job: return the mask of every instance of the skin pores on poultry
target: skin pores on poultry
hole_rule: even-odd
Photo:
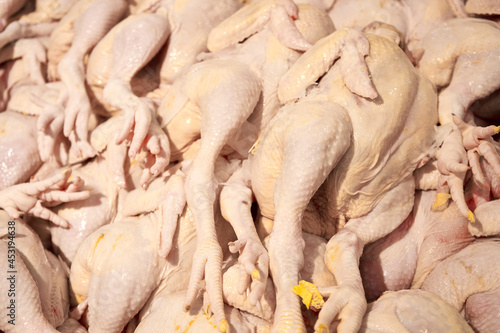
[[[431,293],[420,290],[403,290],[396,292],[389,292],[385,293],[375,302],[368,305],[368,308],[359,332],[366,333],[371,333],[382,332],[389,333],[434,331],[437,332],[465,332],[470,333],[474,332],[457,310],[438,297]]]
[[[498,238],[485,238],[477,240],[460,251],[438,264],[432,271],[422,285],[421,289],[431,292],[435,294],[459,311],[468,310],[472,310],[470,317],[474,317],[474,322],[479,323],[490,323],[485,328],[490,327],[485,332],[499,331],[498,321],[494,321],[498,316],[498,308],[492,307],[478,313],[477,307],[481,307],[489,302],[490,292],[500,289],[500,282],[498,278],[498,272],[500,265],[498,258],[500,247],[500,242]],[[482,302],[481,297],[485,297],[483,305],[481,305]],[[466,319],[469,314],[465,313]],[[471,302],[468,307],[466,303]]]
[[[5,303],[9,304],[8,294],[14,293],[15,305],[14,325],[9,324],[8,312],[3,316],[0,328],[6,332],[56,332],[55,328],[63,323],[68,315],[69,303],[66,272],[61,263],[53,254],[45,250],[38,236],[20,219],[11,220],[4,211],[0,211],[1,227],[7,234],[2,236],[1,246],[5,245],[5,257],[14,258],[13,263],[9,270],[17,272],[13,275],[14,279],[8,280],[10,273],[3,279],[9,283],[6,288],[2,285],[2,295]],[[10,256],[13,252],[15,248],[15,257]],[[14,235],[10,240],[6,235]],[[9,240],[14,241],[9,246]]]
[[[152,53],[153,56],[163,44],[168,36],[170,32],[166,15],[162,15],[151,13],[141,13],[143,14],[130,15],[112,28],[99,42],[94,48],[90,54],[87,65],[86,76],[86,80],[92,92],[93,97],[102,105],[104,110],[96,109],[106,116],[113,115],[122,109],[118,106],[111,105],[103,98],[103,90],[113,75],[118,79],[124,79],[126,84],[136,72],[149,61],[150,54],[156,47],[156,52]],[[136,96],[141,97],[149,91],[153,90],[155,86],[150,85],[159,83],[150,74],[146,80],[132,83],[132,89],[137,93],[135,88],[141,87],[144,91]],[[150,44],[146,47],[140,49],[136,43],[134,48],[130,46],[133,42]],[[153,33],[149,33],[145,37],[142,28],[153,29]],[[115,103],[117,98],[122,97],[120,93],[115,96],[110,96]],[[133,52],[130,56],[124,57],[122,56],[125,51]],[[153,19],[152,26],[147,25],[149,19]],[[134,27],[137,23],[140,27]],[[147,90],[148,85],[151,89]],[[153,46],[153,50],[149,49]]]
[[[407,17],[408,8],[405,1],[400,1],[390,0],[386,1],[348,0],[336,0],[328,11],[328,13],[334,23],[336,28],[340,29],[344,27],[349,27],[361,29],[374,21],[378,21],[392,25],[398,30],[406,36],[408,22]]]
[[[74,176],[77,176],[84,180],[86,189],[92,190],[88,199],[64,204],[55,208],[53,211],[68,221],[70,228],[66,229],[51,227],[52,242],[57,250],[57,251],[67,263],[71,262],[82,242],[92,233],[100,227],[109,223],[113,220],[117,212],[117,202],[120,185],[124,186],[123,173],[123,165],[125,160],[126,152],[125,147],[117,147],[114,143],[110,143],[105,151],[93,160],[81,166],[74,168]]]
[[[153,290],[158,286],[165,266],[165,260],[158,255],[158,242],[159,226],[161,222],[161,214],[152,213],[138,217],[130,217],[102,227],[86,238],[79,248],[72,264],[70,278],[71,290],[78,302],[87,301],[89,332],[121,332],[130,319],[142,308]]]
[[[84,58],[90,51],[122,17],[127,9],[127,5],[125,0],[95,0],[74,20],[74,34],[71,46],[67,53],[63,56],[58,66],[58,73],[67,90],[68,101],[65,108],[65,112],[63,132],[65,136],[70,138],[72,142],[72,148],[78,158],[86,158],[95,156],[97,152],[92,148],[88,142],[88,122],[91,111],[90,101],[86,91]]]
[[[12,299],[16,300],[15,308],[12,318],[8,316],[9,309],[2,311],[2,317],[0,320],[0,328],[7,333],[33,333],[37,332],[48,333],[53,333],[58,331],[50,324],[43,314],[40,302],[40,297],[37,286],[30,272],[22,260],[19,250],[9,251],[8,243],[2,240],[0,243],[0,253],[6,258],[8,254],[10,255],[14,252],[16,258],[16,273],[13,282],[14,289],[11,286],[11,282],[9,274],[5,274],[1,280],[0,285],[0,290],[2,294],[1,300],[5,304],[10,304]],[[15,298],[8,298],[9,290],[15,289]],[[11,319],[15,319],[12,324]],[[21,281],[23,283],[15,283]]]
[[[500,68],[499,64],[500,50],[500,30],[499,25],[491,21],[480,19],[465,18],[450,20],[441,24],[429,33],[422,39],[421,47],[426,50],[419,62],[418,66],[422,73],[430,79],[436,87],[441,88],[439,95],[439,118],[441,125],[451,126],[453,130],[446,138],[438,154],[438,165],[442,176],[440,180],[441,192],[450,192],[453,200],[458,204],[462,214],[473,221],[474,216],[465,203],[463,195],[463,184],[469,164],[475,177],[485,188],[483,172],[479,164],[480,156],[484,157],[494,170],[496,174],[500,174],[500,157],[493,147],[493,139],[490,137],[499,131],[499,127],[489,126],[484,128],[476,126],[474,122],[466,119],[466,111],[474,101],[489,95],[500,87]]]
[[[74,37],[74,22],[88,7],[94,0],[80,0],[74,5],[58,23],[58,24],[50,36],[47,51],[47,75],[50,81],[55,81],[60,79],[57,68],[60,61],[70,48]]]
[[[433,212],[431,208],[436,197],[437,191],[418,191],[415,196],[415,204],[411,214],[398,228],[385,237],[365,247],[360,262],[360,269],[367,299],[371,301],[376,300],[384,291],[407,289],[411,286],[415,289],[419,287],[427,275],[440,261],[457,252],[472,242],[474,238],[468,232],[468,220],[460,214],[455,204],[450,205],[444,212]]]
[[[41,161],[39,156],[36,135],[36,118],[11,111],[0,112],[0,189],[6,188],[12,185],[27,181],[41,165]]]
[[[310,94],[296,103],[283,108],[282,112],[294,109],[298,117],[306,117],[305,110],[321,109],[320,127],[298,134],[301,128],[308,129],[305,121],[290,123],[286,120],[277,121],[279,115],[274,118],[274,129],[271,125],[257,148],[252,168],[252,186],[263,216],[275,220],[269,243],[270,267],[277,290],[278,303],[275,315],[275,330],[304,330],[298,301],[291,288],[298,283],[298,272],[303,263],[300,219],[309,200],[328,175],[327,191],[329,220],[322,223],[333,223],[341,217],[350,219],[342,230],[329,241],[325,261],[339,284],[320,313],[315,330],[327,328],[338,313],[342,319],[339,329],[347,331],[355,330],[359,327],[366,305],[358,265],[363,245],[374,241],[393,231],[407,217],[413,204],[413,187],[412,172],[424,158],[433,140],[434,126],[437,122],[436,105],[436,94],[430,83],[418,73],[395,43],[387,39],[368,34],[370,53],[365,59],[380,98],[373,101],[364,99],[354,94],[346,87],[339,62],[353,60],[343,57],[334,65]],[[299,59],[281,81],[279,95],[285,102],[299,96],[323,73],[315,69],[304,74],[304,68],[314,68],[315,60],[325,69],[338,54],[341,45],[354,45],[341,42],[358,35],[355,31],[341,30],[320,41]],[[322,136],[326,128],[322,125],[331,123],[331,128]],[[302,165],[305,156],[309,156],[310,163]],[[337,51],[332,55],[322,55],[332,50]],[[326,145],[319,145],[317,140],[325,140]],[[362,38],[350,39],[362,43]],[[270,135],[274,131],[282,134]]]
[[[196,62],[196,59],[199,54],[207,50],[207,39],[211,30],[226,18],[239,9],[242,5],[242,1],[232,0],[202,0],[178,1],[170,1],[169,10],[169,17],[172,34],[171,34],[165,56],[160,67],[160,74],[162,85],[171,84],[179,75],[183,69]]]
[[[500,287],[494,290],[475,294],[468,297],[465,306],[465,317],[474,330],[481,333],[494,332],[500,329],[498,322],[500,305]]]
[[[223,76],[230,80],[239,81],[237,76],[246,75],[252,75],[256,77],[248,82],[261,81],[262,95],[254,111],[253,105],[248,104],[246,110],[242,110],[245,114],[252,113],[234,138],[225,143],[244,156],[261,131],[275,114],[279,106],[279,101],[276,94],[278,83],[280,78],[298,57],[300,53],[284,45],[271,29],[264,23],[257,27],[252,26],[262,13],[245,13],[251,16],[242,18],[246,7],[239,11],[211,31],[209,38],[209,46],[213,52],[204,55],[208,60],[204,61],[203,67],[218,66],[221,78],[216,80],[222,80]],[[196,76],[186,75],[179,78],[167,92],[159,108],[158,112],[162,126],[169,135],[171,154],[171,160],[187,159],[192,157],[196,152],[198,145],[192,143],[200,138],[201,116],[193,99],[190,86],[197,86]],[[325,13],[310,6],[299,6],[300,18],[294,21],[297,28],[308,42],[312,43],[334,30],[333,25]],[[235,72],[231,75],[225,74],[232,68],[224,66],[225,61],[242,64],[231,66]],[[237,89],[253,89],[253,86],[243,87],[239,83],[230,88],[238,95]],[[195,65],[187,71],[199,71],[202,65]],[[262,6],[263,2],[252,3],[253,7]],[[252,35],[252,27],[259,30]],[[246,68],[243,75],[238,68]],[[245,39],[242,43],[236,44],[239,39]],[[218,69],[214,68],[212,72],[216,73]]]

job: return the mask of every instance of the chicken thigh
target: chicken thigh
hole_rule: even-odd
[[[36,136],[36,118],[31,116],[23,115],[19,113],[10,111],[0,112],[0,154],[1,158],[0,167],[0,189],[6,188],[12,185],[27,181],[32,174],[40,167],[42,163],[39,157]]]
[[[394,230],[407,217],[413,204],[413,181],[410,173],[424,161],[432,142],[437,117],[435,112],[436,96],[431,84],[416,71],[403,53],[392,40],[368,34],[368,41],[358,31],[343,29],[321,40],[298,60],[282,79],[278,93],[283,102],[304,96],[307,87],[325,72],[340,52],[352,52],[358,48],[370,48],[366,61],[379,96],[376,100],[364,99],[345,87],[342,62],[350,62],[350,58],[341,58],[322,79],[319,85],[297,103],[286,105],[275,118],[262,137],[252,164],[252,188],[263,216],[274,221],[269,242],[271,275],[277,288],[277,309],[275,313],[274,330],[292,331],[304,330],[297,299],[291,290],[298,282],[298,272],[303,264],[301,229],[301,218],[311,197],[327,178],[326,188],[328,201],[324,224],[338,224],[340,228],[348,220],[343,229],[330,239],[325,256],[325,262],[340,286],[335,287],[320,314],[315,327],[318,331],[326,329],[337,315],[341,318],[340,331],[352,331],[358,329],[366,306],[358,265],[363,246],[384,236]],[[360,73],[367,69],[355,66],[351,70]],[[369,86],[358,86],[356,91],[366,91]],[[389,58],[392,69],[386,68]],[[400,75],[390,75],[396,69]],[[297,164],[305,159],[309,163]]]

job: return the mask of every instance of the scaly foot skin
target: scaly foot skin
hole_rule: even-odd
[[[495,174],[500,175],[500,157],[494,146],[491,136],[496,134],[500,131],[500,127],[496,126],[480,127],[467,123],[455,115],[451,116],[456,127],[452,132],[445,140],[438,154],[438,168],[441,173],[440,180],[440,190],[432,210],[439,210],[444,209],[447,205],[448,199],[452,198],[457,205],[462,215],[468,218],[472,222],[476,221],[474,215],[465,202],[463,187],[466,171],[471,168],[474,178],[479,186],[485,188],[491,188],[487,180],[480,162],[480,156],[484,157],[485,162],[492,168]]]
[[[151,100],[144,98],[140,98],[130,93],[130,88],[119,80],[115,80],[108,82],[103,92],[105,97],[109,100],[113,100],[123,111],[121,128],[116,138],[116,144],[120,144],[124,142],[129,146],[129,156],[132,160],[143,148],[147,153],[147,157],[146,166],[140,181],[143,188],[147,187],[148,183],[166,169],[170,160],[170,147],[167,135],[159,125],[156,119],[156,112],[154,104]],[[128,96],[127,100],[122,102],[117,100],[116,96]]]
[[[186,204],[186,200],[184,188],[184,176],[180,171],[179,174],[174,174],[167,182],[166,186],[168,189],[168,193],[164,201],[160,204],[160,208],[162,211],[162,224],[160,234],[159,256],[166,259],[172,247],[177,226],[177,221],[184,211]]]
[[[325,303],[321,312],[315,325],[315,332],[320,333],[325,333],[330,332],[328,328],[338,316],[340,323],[338,327],[339,332],[353,332],[357,331],[359,323],[366,312],[367,304],[362,288],[360,289],[358,284],[353,284],[345,283],[340,286],[331,288],[334,289]]]
[[[16,41],[1,49],[0,50],[0,63],[11,60],[22,58],[25,72],[35,84],[41,85],[45,83],[45,79],[42,73],[42,64],[47,63],[46,50],[42,43],[39,39],[23,39]]]
[[[206,289],[211,310],[214,314],[220,332],[228,332],[228,323],[225,317],[223,306],[222,293],[217,291],[222,290],[222,250],[214,234],[214,237],[198,237],[196,253],[194,258],[186,300],[184,304],[184,311],[189,311],[203,285],[203,278],[205,275]]]
[[[71,168],[65,171],[45,180],[37,181],[30,183],[26,183],[15,185],[5,189],[0,192],[0,208],[2,208],[9,214],[11,219],[17,219],[22,213],[27,213],[40,218],[48,220],[59,226],[66,228],[68,227],[68,222],[42,205],[54,205],[63,202],[67,202],[79,200],[83,200],[89,197],[89,191],[78,191],[82,185],[80,178],[76,185],[72,186],[68,181],[71,174]]]
[[[140,181],[142,187],[146,188],[152,179],[164,171],[168,166],[170,158],[170,147],[167,136],[161,128],[156,120],[153,120],[150,125],[148,133],[141,148],[147,151],[146,162]]]
[[[439,178],[439,187],[436,201],[433,206],[433,210],[437,211],[445,209],[448,203],[450,197],[457,205],[462,215],[466,217],[473,223],[474,218],[473,214],[469,209],[465,201],[464,193],[463,189],[465,176],[468,169],[469,170],[466,152],[463,146],[461,133],[458,129],[454,129],[446,138],[437,154],[438,165],[438,169],[441,174]]]
[[[487,127],[480,127],[473,124],[467,123],[458,117],[454,115],[453,120],[455,124],[461,132],[463,139],[463,145],[467,152],[469,163],[475,178],[477,179],[479,183],[485,187],[489,187],[479,161],[481,155],[485,160],[491,166],[496,174],[500,176],[500,157],[493,144],[492,136],[498,134],[500,131],[500,126],[496,126],[492,125]]]
[[[255,306],[262,297],[266,289],[266,284],[268,275],[269,263],[269,259],[267,251],[262,244],[259,239],[249,239],[242,239],[229,243],[229,250],[233,253],[239,252],[238,261],[240,265],[240,273],[238,287],[238,292],[241,296],[247,289],[251,291],[248,296],[250,305]],[[252,282],[250,286],[250,279],[252,279]]]
[[[54,155],[54,148],[58,135],[62,132],[64,120],[64,110],[61,105],[62,101],[55,104],[47,103],[42,99],[32,94],[29,99],[35,104],[42,108],[43,108],[43,113],[39,116],[37,122],[38,140],[38,147],[41,160],[45,162],[49,161]]]

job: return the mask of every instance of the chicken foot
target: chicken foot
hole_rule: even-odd
[[[240,269],[238,285],[237,290],[240,295],[244,294],[246,290],[249,290],[248,300],[250,305],[255,306],[265,292],[269,268],[269,256],[257,233],[252,216],[251,209],[253,198],[250,182],[251,175],[250,174],[251,162],[243,162],[241,168],[234,172],[224,185],[220,195],[221,212],[223,217],[230,222],[236,234],[238,240],[234,242],[229,243],[229,248],[232,253],[239,252],[238,262]]]
[[[72,46],[61,60],[58,66],[58,72],[62,82],[66,85],[68,97],[68,101],[65,110],[64,126],[63,130],[66,137],[69,137],[72,131],[74,134],[73,143],[77,145],[75,152],[78,158],[86,158],[95,156],[97,153],[88,142],[88,122],[91,111],[90,101],[86,91],[84,62],[84,58],[90,51],[119,20],[123,15],[128,7],[125,0],[96,0],[90,4],[88,8],[74,21],[74,36]]]
[[[299,283],[299,272],[303,265],[303,254],[304,244],[301,219],[310,199],[343,155],[351,141],[352,129],[347,111],[336,104],[323,101],[310,101],[288,105],[281,109],[264,134],[256,152],[252,167],[252,185],[263,216],[274,221],[268,244],[271,274],[276,287],[277,297],[277,307],[275,313],[273,331],[306,332],[301,313],[298,297],[293,293],[293,287]],[[304,160],[308,163],[297,163]]]
[[[222,297],[222,251],[215,234],[214,207],[218,183],[215,177],[215,161],[224,145],[232,138],[237,130],[252,112],[259,98],[261,87],[259,80],[246,66],[238,62],[213,60],[201,63],[192,67],[185,75],[185,83],[196,82],[194,91],[189,91],[189,85],[185,85],[190,99],[199,106],[201,114],[201,139],[199,147],[186,178],[185,187],[187,204],[193,214],[198,235],[197,242],[197,248],[190,279],[186,302],[184,308],[189,310],[197,295],[204,275],[211,308],[214,313],[218,327],[224,333],[228,328],[224,313]]]
[[[325,263],[330,271],[334,274],[338,286],[332,288],[315,324],[315,332],[327,332],[335,319],[340,319],[337,332],[356,332],[359,328],[366,310],[367,304],[359,271],[359,260],[365,245],[381,238],[393,231],[401,224],[412,210],[414,191],[414,178],[409,177],[387,193],[386,195],[371,212],[361,217],[349,220],[343,229],[333,236],[328,243],[325,255]]]
[[[133,159],[142,147],[148,150],[148,159],[154,161],[151,166],[145,169],[140,183],[145,187],[152,175],[156,176],[165,169],[169,162],[170,154],[167,136],[161,129],[156,121],[156,112],[151,105],[134,94],[130,83],[133,76],[154,57],[166,40],[170,33],[167,17],[163,10],[158,13],[146,13],[134,16],[130,16],[120,24],[113,42],[113,65],[110,78],[103,91],[104,98],[107,102],[123,111],[123,126],[119,132],[116,142],[120,144],[133,133],[129,150],[129,157]],[[128,50],[128,57],[123,57],[123,50]]]
[[[83,200],[89,197],[89,191],[73,192],[74,188],[67,182],[71,174],[71,169],[68,169],[63,172],[47,179],[30,183],[18,184],[5,189],[0,192],[0,207],[4,209],[13,219],[18,218],[23,211],[40,218],[49,220],[55,224],[65,228],[68,228],[68,222],[42,205],[42,202],[47,204],[57,204],[64,202]],[[63,189],[68,186],[67,192]]]

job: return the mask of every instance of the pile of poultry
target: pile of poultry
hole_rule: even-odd
[[[500,142],[500,4],[493,0],[151,0],[0,0],[0,216],[2,272],[0,280],[1,332],[318,332],[500,332]]]

